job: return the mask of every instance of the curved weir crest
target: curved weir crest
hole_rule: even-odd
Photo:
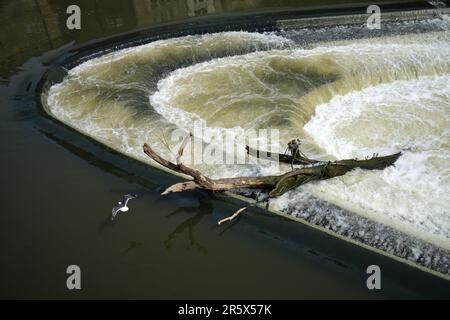
[[[227,32],[174,38],[120,50],[85,62],[70,70],[62,82],[49,88],[44,102],[47,113],[78,131],[130,157],[150,163],[140,148],[145,141],[166,157],[172,157],[165,143],[175,150],[180,141],[165,140],[176,128],[191,132],[198,120],[207,128],[216,128],[225,133],[234,130],[277,128],[280,133],[280,141],[284,143],[293,138],[303,138],[305,153],[311,158],[334,159],[371,156],[374,152],[381,155],[404,151],[396,166],[382,171],[369,171],[356,170],[339,178],[308,184],[271,201],[271,208],[294,215],[371,246],[413,261],[429,268],[448,274],[450,257],[450,172],[448,165],[450,158],[450,32],[447,16],[431,21],[436,30],[424,33],[385,36],[378,38],[325,41],[306,45],[295,40],[302,37],[302,30],[272,33]],[[241,165],[223,164],[212,165],[198,164],[194,166],[210,177],[218,177],[280,173],[289,170],[289,166],[281,165],[277,168],[258,163]]]

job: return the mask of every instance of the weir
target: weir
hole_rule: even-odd
[[[315,183],[292,191],[270,202],[269,210],[324,229],[347,240],[404,260],[448,278],[450,270],[450,227],[449,214],[450,174],[447,163],[450,159],[449,132],[450,104],[450,19],[446,10],[438,9],[405,13],[390,13],[384,17],[382,32],[370,31],[361,33],[363,15],[277,21],[278,30],[267,32],[224,32],[165,39],[119,50],[86,61],[69,70],[67,76],[44,91],[42,102],[47,113],[78,131],[129,157],[154,165],[142,154],[141,146],[145,141],[165,156],[172,157],[164,141],[176,128],[191,132],[197,120],[209,127],[221,130],[270,128],[279,130],[281,142],[300,137],[304,142],[304,151],[310,158],[328,160],[403,152],[396,167],[369,173],[357,170],[343,177]],[[276,169],[272,165],[257,164],[196,165],[197,169],[214,178],[242,175],[275,174],[287,169],[289,165]],[[260,195],[243,190],[237,193],[252,198]],[[169,146],[175,150],[178,142],[168,140]],[[203,137],[194,137],[206,144],[212,143]],[[411,166],[425,177],[411,173]]]

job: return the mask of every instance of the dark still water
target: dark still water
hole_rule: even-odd
[[[66,9],[73,1],[0,1],[0,120],[0,158],[2,211],[0,215],[0,298],[246,298],[450,298],[450,286],[448,280],[360,246],[337,238],[310,226],[257,209],[249,210],[234,223],[217,227],[217,221],[243,206],[243,202],[219,195],[211,195],[199,191],[160,197],[161,190],[180,179],[131,158],[72,129],[76,126],[54,120],[43,111],[40,98],[44,73],[49,81],[61,81],[55,65],[77,63],[110,50],[127,41],[148,42],[160,38],[217,31],[276,30],[277,19],[352,13],[366,14],[364,1],[249,1],[215,0],[157,1],[145,0],[123,1],[76,1],[82,11],[81,30],[68,30]],[[111,223],[111,208],[125,193],[136,193],[139,197],[130,202],[130,211]],[[69,291],[66,286],[66,267],[77,264],[81,269],[82,290]],[[379,265],[382,272],[382,290],[368,290],[366,269],[369,265]],[[431,8],[426,1],[405,5],[411,8]],[[386,10],[399,9],[399,4],[389,5]],[[163,73],[173,67],[160,66]]]

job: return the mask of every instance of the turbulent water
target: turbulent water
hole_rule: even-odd
[[[175,149],[177,143],[168,139],[175,128],[191,131],[198,120],[208,128],[217,128],[225,132],[238,129],[279,129],[281,143],[297,137],[303,140],[303,151],[312,158],[324,159],[363,158],[377,153],[381,155],[402,151],[402,155],[395,166],[381,171],[356,170],[341,177],[309,184],[270,202],[274,208],[294,214],[320,225],[326,225],[332,230],[446,273],[449,269],[450,229],[450,68],[450,24],[447,16],[431,21],[416,22],[417,26],[426,25],[428,31],[397,35],[392,34],[374,38],[339,40],[340,27],[315,31],[335,35],[333,40],[305,43],[304,39],[310,30],[269,33],[230,32],[182,37],[159,41],[114,52],[88,61],[72,69],[62,82],[51,87],[46,98],[46,109],[53,116],[79,131],[131,157],[150,162],[142,152],[141,146],[146,141],[167,157],[172,156],[165,144]],[[275,173],[288,170],[287,166],[275,167],[257,163],[242,165],[195,165],[212,177]],[[427,243],[438,249],[430,250]]]

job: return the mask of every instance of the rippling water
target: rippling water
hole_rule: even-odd
[[[306,185],[272,201],[273,207],[282,211],[300,204],[311,195],[346,209],[370,221],[375,221],[446,250],[450,249],[450,172],[448,165],[450,157],[450,24],[447,15],[431,21],[415,22],[432,26],[431,31],[405,35],[388,35],[378,38],[339,40],[339,28],[322,30],[336,35],[336,40],[304,44],[300,39],[308,30],[268,33],[230,32],[189,36],[158,41],[125,49],[90,60],[72,69],[62,82],[51,87],[47,95],[46,108],[51,115],[79,131],[131,157],[150,162],[142,152],[141,146],[146,141],[167,157],[171,156],[161,139],[178,127],[190,132],[196,120],[202,120],[207,127],[224,129],[279,128],[283,143],[297,136],[305,141],[304,152],[312,158],[337,159],[404,152],[395,166],[379,171],[356,170],[342,177]],[[211,177],[274,173],[273,167],[255,165],[196,165]],[[364,234],[370,226],[359,223],[358,230]],[[424,253],[412,248],[412,255],[417,258]],[[286,166],[280,166],[279,172],[287,170]]]

